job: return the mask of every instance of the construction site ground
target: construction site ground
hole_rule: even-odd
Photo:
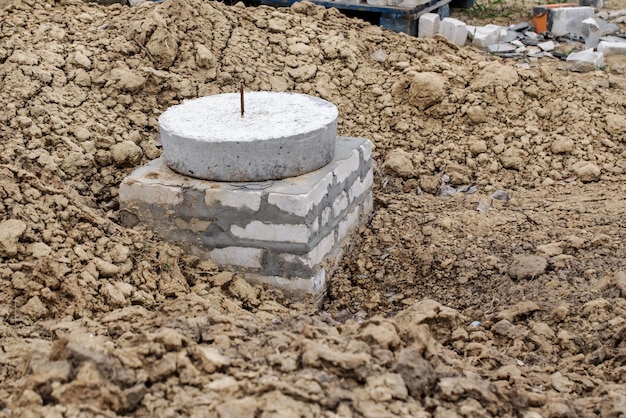
[[[318,417],[621,417],[626,413],[626,57],[607,57],[606,69],[582,73],[569,72],[562,61],[546,58],[521,67],[472,47],[458,48],[441,38],[417,39],[341,15],[338,11],[300,2],[289,9],[234,6],[197,0],[169,0],[130,7],[78,1],[0,0],[0,416],[13,417]],[[291,91],[323,97],[339,106],[339,135],[368,137],[375,146],[374,212],[349,245],[330,285],[328,301],[320,311],[287,300],[276,290],[250,286],[242,278],[156,238],[150,231],[120,226],[117,196],[120,181],[137,167],[160,155],[157,117],[170,106],[195,97],[235,91],[242,80],[249,90]],[[612,0],[606,7],[617,9],[621,0]],[[524,13],[507,19],[529,19]]]

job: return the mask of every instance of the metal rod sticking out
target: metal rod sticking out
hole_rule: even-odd
[[[243,119],[245,110],[244,109],[244,85],[242,81],[240,84],[240,104],[241,116]]]

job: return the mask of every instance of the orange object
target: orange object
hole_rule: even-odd
[[[561,4],[551,4],[533,7],[533,23],[534,29],[536,33],[541,33],[548,32],[551,27],[551,23],[549,17],[549,9],[568,7],[577,7],[579,4],[571,3],[563,3]]]

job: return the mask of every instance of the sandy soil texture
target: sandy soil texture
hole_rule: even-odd
[[[611,57],[606,69],[583,74],[567,72],[558,61],[542,60],[525,69],[470,47],[460,49],[441,39],[416,39],[342,16],[338,11],[300,2],[289,9],[231,7],[201,0],[171,0],[132,7],[104,6],[78,1],[0,0],[0,416],[83,417],[296,417],[620,417],[626,412],[626,60]],[[236,90],[242,80],[250,90],[295,91],[325,98],[340,107],[339,135],[368,137],[375,144],[375,212],[355,237],[331,285],[328,302],[320,312],[284,299],[278,291],[251,286],[238,276],[189,255],[144,230],[123,228],[119,223],[117,192],[120,181],[138,166],[160,155],[157,118],[166,108],[185,99]]]

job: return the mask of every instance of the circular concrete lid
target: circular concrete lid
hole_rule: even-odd
[[[198,178],[219,181],[260,181],[297,176],[318,169],[329,163],[334,155],[338,110],[332,103],[312,96],[292,93],[264,92],[246,92],[244,96],[244,117],[241,116],[240,93],[234,93],[209,96],[184,102],[165,111],[159,119],[164,156],[170,168],[182,174]]]

